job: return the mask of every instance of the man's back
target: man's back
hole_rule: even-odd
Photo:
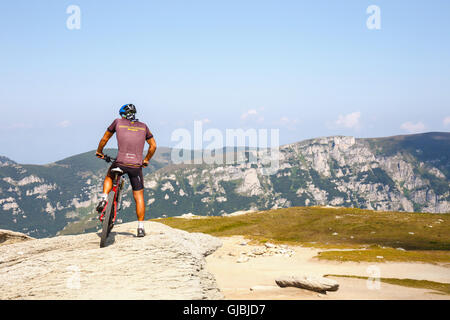
[[[107,130],[112,133],[116,133],[119,151],[116,162],[121,165],[133,167],[138,167],[142,165],[143,161],[143,152],[145,141],[153,137],[153,136],[146,124],[138,121],[132,121],[122,118],[118,118],[109,126]]]

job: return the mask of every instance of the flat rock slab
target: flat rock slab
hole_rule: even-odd
[[[337,291],[339,287],[338,282],[332,279],[322,277],[305,275],[303,276],[286,276],[275,279],[276,284],[280,287],[295,287],[299,288],[313,291],[321,293],[326,293],[326,291]]]
[[[169,227],[159,223],[145,221],[146,237],[136,238],[137,223],[128,223],[115,226],[109,237],[105,248],[99,248],[100,232],[32,240],[0,246],[0,299],[168,299],[185,299],[189,300],[208,299],[223,299],[222,295],[218,288],[214,277],[205,270],[205,256],[213,252],[222,245],[220,239],[204,234],[187,232]]]

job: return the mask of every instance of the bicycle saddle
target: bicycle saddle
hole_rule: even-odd
[[[110,171],[115,172],[121,174],[125,173],[123,171],[123,170],[117,167],[118,168],[114,168]]]

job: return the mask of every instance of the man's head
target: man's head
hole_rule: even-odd
[[[131,121],[136,121],[135,117],[136,111],[136,107],[132,104],[127,104],[125,105],[124,105],[120,108],[119,113],[121,117]]]

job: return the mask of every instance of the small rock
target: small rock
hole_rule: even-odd
[[[407,232],[411,235],[414,235],[414,232]]]
[[[377,259],[384,259],[384,257],[382,256],[376,256]]]
[[[399,248],[401,247],[397,248],[396,249],[396,250],[407,251],[403,248]]]
[[[267,242],[264,244],[266,248],[275,248],[276,247],[273,243]]]
[[[242,257],[241,257],[235,262],[240,263],[244,263],[249,261],[249,257],[244,256]]]
[[[336,233],[335,231],[332,235],[334,236],[338,235],[337,231]]]
[[[252,254],[257,255],[262,255],[266,252],[265,248],[261,247],[263,248],[256,248],[251,251]]]

